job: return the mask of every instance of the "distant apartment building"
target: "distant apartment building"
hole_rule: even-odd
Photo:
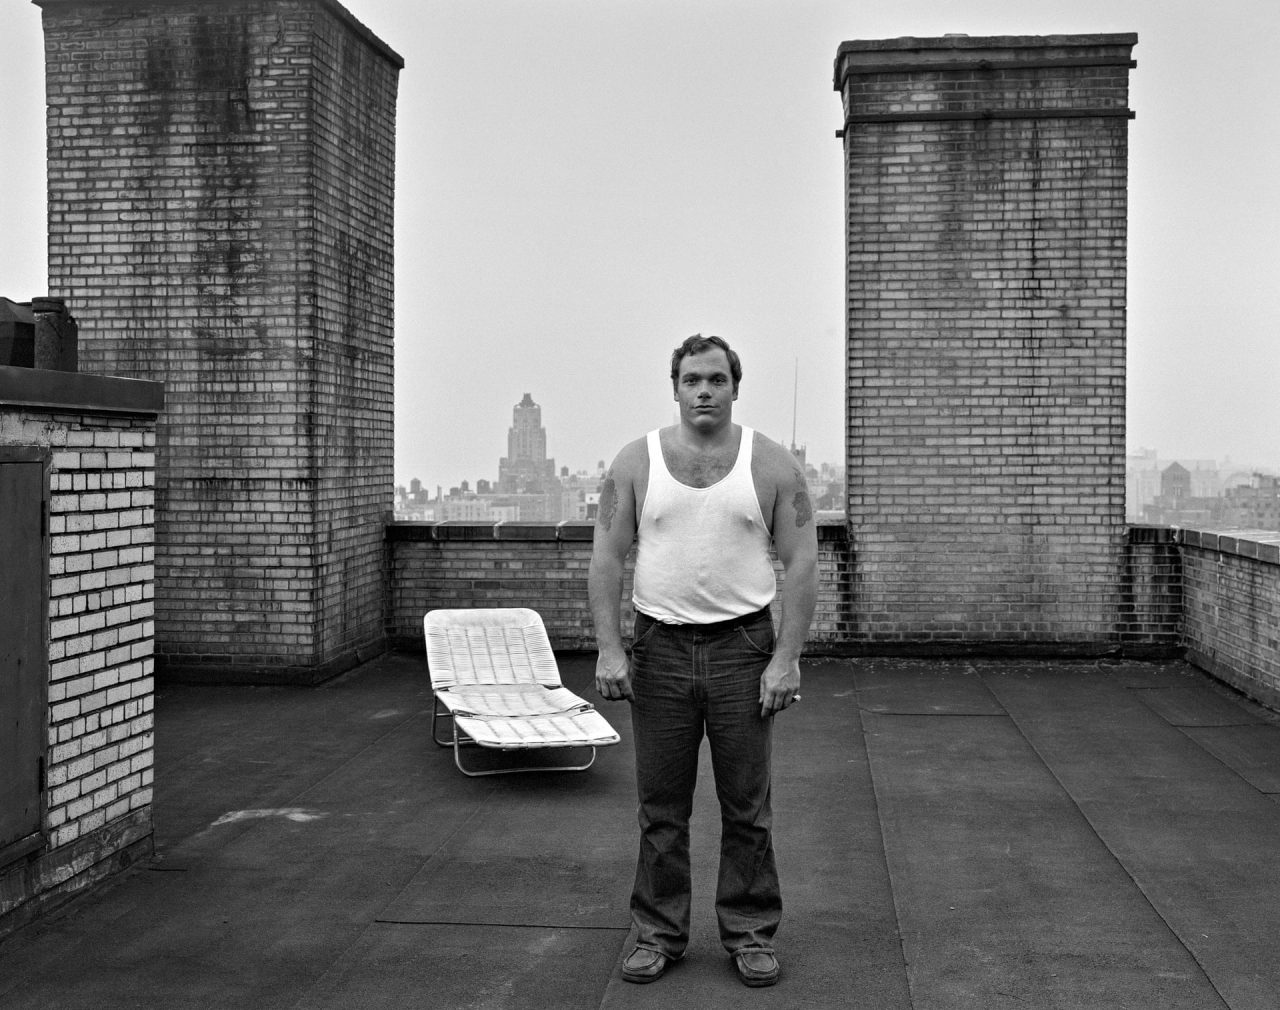
[[[1175,461],[1161,461],[1154,449],[1143,449],[1128,456],[1126,462],[1126,513],[1128,521],[1173,526],[1205,524],[1258,529],[1280,529],[1280,519],[1276,518],[1276,478],[1266,471],[1234,464],[1229,458],[1221,461],[1182,458]]]
[[[1192,497],[1203,498],[1221,497],[1223,489],[1222,472],[1218,463],[1212,460],[1181,460],[1180,462],[1188,472],[1190,479],[1190,489]]]
[[[1161,497],[1174,504],[1179,503],[1192,497],[1192,485],[1190,471],[1179,463],[1175,462],[1165,469],[1162,474],[1161,487]]]
[[[402,521],[434,521],[436,517],[436,507],[429,494],[418,478],[411,480],[408,489],[403,486],[396,486],[394,495],[393,504],[395,519]]]
[[[561,470],[560,481],[563,491],[563,519],[579,521],[595,519],[598,513],[599,493],[606,471],[605,461],[599,461],[594,471],[579,471],[570,475],[567,467]]]
[[[1227,489],[1225,493],[1225,520],[1231,526],[1251,529],[1280,530],[1280,477],[1258,473],[1254,473],[1249,484]]]
[[[1196,472],[1175,461],[1160,472],[1160,491],[1153,502],[1143,506],[1142,517],[1145,522],[1160,525],[1184,526],[1217,524],[1223,522],[1224,500],[1217,492],[1213,481],[1206,480],[1206,467],[1198,466]],[[1209,494],[1199,493],[1209,489]]]
[[[1164,484],[1166,471],[1172,463],[1160,460],[1155,450],[1142,449],[1126,458],[1126,513],[1129,521],[1148,521],[1146,510],[1149,506],[1156,506],[1159,498],[1165,494]],[[1174,462],[1178,467],[1178,480],[1187,482],[1181,494],[1190,499],[1208,499],[1221,497],[1223,485],[1222,471],[1217,461],[1182,458]]]
[[[1143,521],[1145,507],[1153,504],[1160,493],[1160,463],[1156,450],[1143,448],[1134,454],[1128,455],[1126,461],[1126,516],[1128,521]]]
[[[438,519],[442,521],[466,521],[483,522],[488,520],[489,499],[470,494],[444,498],[438,505]]]

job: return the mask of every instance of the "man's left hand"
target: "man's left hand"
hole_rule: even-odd
[[[798,660],[788,662],[775,657],[767,666],[760,680],[760,688],[761,718],[769,718],[788,707],[799,699],[800,676]]]

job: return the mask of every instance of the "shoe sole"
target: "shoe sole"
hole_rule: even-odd
[[[630,983],[639,984],[645,984],[653,982],[660,978],[664,972],[660,971],[652,974],[635,974],[629,973],[624,970],[622,973],[623,980]]]
[[[663,975],[669,965],[669,959],[667,959],[655,970],[640,972],[629,971],[625,965],[620,969],[623,980],[635,984],[644,984],[654,982]]]

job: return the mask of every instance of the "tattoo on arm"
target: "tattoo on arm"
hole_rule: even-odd
[[[805,481],[803,475],[796,473],[796,489],[793,500],[793,506],[796,514],[795,523],[797,528],[803,527],[813,519],[813,511]]]
[[[605,478],[601,492],[598,517],[600,522],[606,531],[611,530],[617,509],[617,492],[615,483],[610,472]]]

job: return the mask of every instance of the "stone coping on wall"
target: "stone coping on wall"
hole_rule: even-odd
[[[114,414],[155,415],[164,409],[164,384],[160,382],[79,372],[69,372],[13,366],[0,366],[0,405],[61,411]]]
[[[1257,560],[1264,563],[1280,565],[1280,531],[1226,528],[1222,529],[1195,529],[1171,527],[1174,542],[1182,546],[1200,548]]]
[[[1110,45],[1136,45],[1139,37],[1133,32],[1115,33],[1056,34],[1046,35],[1003,35],[997,36],[956,34],[941,36],[906,36],[884,39],[854,40],[843,41],[838,48],[838,53],[897,51],[999,49],[1047,48]]]
[[[571,520],[556,522],[527,522],[515,521],[479,522],[468,520],[426,521],[397,520],[388,524],[387,535],[390,540],[401,542],[463,540],[589,541],[593,539],[595,521]],[[1130,543],[1178,543],[1193,546],[1211,546],[1244,556],[1276,561],[1280,532],[1235,530],[1225,531],[1196,531],[1161,525],[1129,524],[1127,535]],[[826,543],[849,542],[852,538],[843,520],[819,520],[817,531],[819,540]]]
[[[426,521],[395,520],[387,525],[388,540],[403,542],[422,541],[478,541],[503,540],[583,542],[593,540],[595,521],[571,520],[555,522],[529,522],[515,521],[479,522],[468,520]],[[1127,535],[1130,543],[1178,543],[1201,547],[1201,538],[1217,538],[1224,545],[1220,548],[1243,556],[1275,561],[1280,532],[1232,530],[1215,532],[1184,530],[1169,526],[1130,524]],[[817,522],[818,541],[826,543],[850,543],[852,538],[846,524],[841,520],[828,519]],[[1202,546],[1212,546],[1206,539]]]
[[[1068,68],[1104,64],[1135,66],[1128,53],[1139,41],[1136,33],[1030,36],[986,36],[950,35],[939,37],[908,36],[886,39],[845,41],[839,45],[834,65],[833,87],[842,92],[848,76],[936,69],[956,69],[957,64],[985,72],[1003,69],[1041,69]],[[1097,50],[1110,51],[1110,55],[1100,55]],[[1041,50],[1048,55],[1036,55]]]
[[[1168,526],[1138,524],[1129,524],[1128,529],[1128,539],[1131,544],[1167,544],[1175,542],[1175,530]]]
[[[395,67],[401,70],[404,66],[404,58],[355,17],[339,0],[314,0],[322,7],[327,9]],[[119,0],[32,0],[37,7],[53,9],[96,5],[104,7],[110,5],[117,8],[123,6]],[[135,5],[147,4],[153,6],[157,4],[172,6],[190,6],[190,0],[134,0]]]
[[[534,522],[504,521],[483,523],[465,520],[443,521],[395,521],[387,525],[387,538],[394,541],[454,541],[459,540],[478,541],[499,540],[580,542],[593,540],[595,521],[568,520],[557,522]],[[847,542],[848,536],[845,524],[841,520],[829,521],[820,520],[817,527],[818,539],[823,542]]]

